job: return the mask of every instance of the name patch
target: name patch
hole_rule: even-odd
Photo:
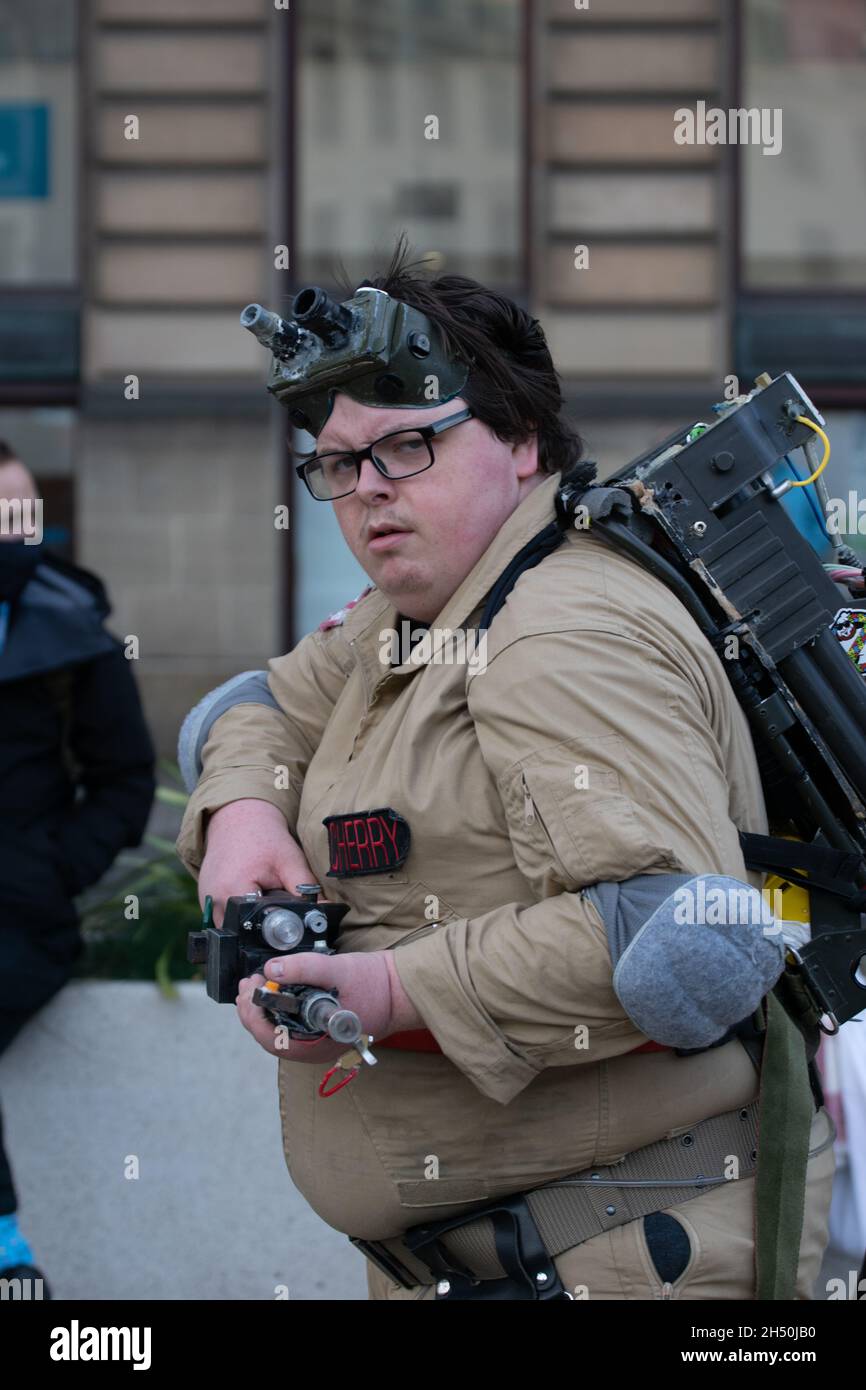
[[[403,865],[408,855],[410,843],[410,828],[406,819],[389,807],[326,817],[323,821],[328,833],[330,857],[328,876],[342,878],[390,872]]]

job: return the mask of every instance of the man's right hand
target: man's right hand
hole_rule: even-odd
[[[273,804],[257,799],[245,799],[229,803],[212,814],[208,821],[205,853],[199,872],[199,900],[203,909],[206,896],[213,898],[213,919],[216,926],[221,927],[227,898],[245,893],[282,888],[294,894],[297,884],[316,882],[303,851],[290,833],[284,816]]]

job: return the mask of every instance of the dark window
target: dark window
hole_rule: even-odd
[[[454,184],[427,184],[420,183],[399,185],[395,188],[394,211],[397,217],[440,218],[453,219],[458,216],[459,190]]]
[[[326,280],[339,260],[359,278],[373,273],[404,226],[419,256],[434,253],[441,269],[474,276],[523,297],[523,83],[522,0],[477,4],[447,0],[345,0],[340,4],[299,5],[296,17],[296,157],[294,206],[296,223],[295,277],[299,283]],[[340,216],[323,227],[322,205],[338,201]],[[491,205],[505,210],[492,243],[489,234]]]
[[[758,111],[782,135],[778,153],[764,153],[761,143],[739,146],[739,294],[736,318],[737,371],[748,379],[759,371],[791,370],[826,402],[862,399],[866,382],[866,45],[866,0],[741,0],[742,67],[738,105]]]

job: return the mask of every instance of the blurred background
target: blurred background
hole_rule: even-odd
[[[303,283],[330,283],[336,257],[357,280],[381,267],[400,228],[442,267],[493,282],[541,317],[590,452],[606,473],[719,400],[729,373],[746,389],[759,371],[793,370],[832,423],[831,493],[845,497],[866,451],[866,2],[850,0],[595,0],[584,10],[569,0],[296,0],[286,10],[261,0],[0,0],[0,430],[39,476],[52,540],[105,578],[115,605],[115,630],[140,636],[139,680],[161,752],[171,755],[181,715],[209,686],[288,647],[362,587],[363,576],[337,543],[328,508],[305,502],[287,467],[287,420],[265,394],[266,354],[236,320],[251,299],[282,307]],[[773,156],[753,146],[676,145],[673,112],[702,98],[710,106],[783,108],[783,150]],[[274,532],[273,506],[291,505],[291,531]],[[575,247],[588,247],[588,268],[575,269]],[[439,118],[438,139],[424,138],[429,115]],[[138,376],[138,399],[126,399],[128,374]]]
[[[136,677],[159,754],[171,761],[182,716],[212,686],[285,650],[365,585],[325,505],[313,503],[292,476],[286,415],[266,394],[267,354],[237,322],[250,300],[281,310],[305,283],[331,288],[339,260],[356,283],[384,267],[400,230],[440,269],[478,277],[526,305],[544,324],[571,412],[603,477],[678,427],[706,418],[733,375],[745,391],[759,372],[793,371],[830,423],[830,496],[863,488],[866,462],[866,0],[554,0],[0,0],[0,434],[35,473],[45,502],[46,541],[105,580],[114,605],[112,631],[140,639]],[[26,1211],[61,1297],[267,1297],[286,1273],[278,1261],[263,1273],[249,1243],[265,1192],[286,1239],[305,1251],[307,1282],[290,1297],[363,1297],[361,1257],[315,1219],[285,1181],[269,1060],[191,984],[183,984],[185,930],[199,919],[194,884],[176,867],[171,842],[185,797],[167,769],[137,881],[124,855],[88,918],[88,975],[162,984],[77,982],[4,1058],[4,1083]],[[706,106],[782,108],[782,148],[674,142],[675,111]],[[246,1095],[247,1207],[233,1206],[230,1232],[213,1230],[214,1182],[237,1162],[236,1096]],[[75,1204],[43,1202],[57,1176],[44,1141],[46,1108],[78,1186]],[[853,1250],[866,1223],[863,1199],[848,1184],[836,1205],[835,1240]],[[117,1164],[128,1149],[149,1153],[151,1184],[118,1183]],[[135,884],[149,910],[131,933],[117,894]],[[138,1052],[117,1043],[118,1018],[134,1017]],[[274,530],[274,507],[290,506],[290,530]],[[212,1187],[186,1180],[211,1170]]]

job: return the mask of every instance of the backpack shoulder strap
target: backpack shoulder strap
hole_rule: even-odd
[[[511,561],[495,583],[489,594],[483,613],[478,625],[479,630],[486,630],[502,607],[520,575],[529,569],[534,567],[560,546],[565,533],[557,521],[553,521],[528,542]]]
[[[582,460],[565,472],[555,499],[555,519],[527,543],[510,562],[490,591],[480,623],[480,630],[485,630],[502,607],[520,575],[538,564],[560,545],[567,531],[579,523],[582,530],[593,521],[612,519],[618,512],[630,517],[634,508],[634,500],[625,489],[594,483],[598,465],[592,460]]]

